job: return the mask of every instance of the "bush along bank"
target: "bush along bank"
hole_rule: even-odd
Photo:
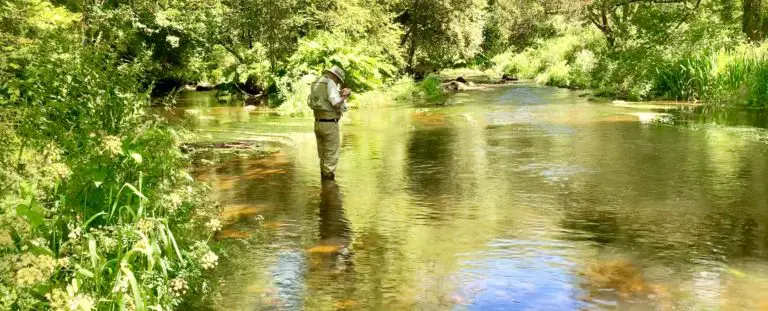
[[[390,105],[417,99],[429,99],[438,97],[444,94],[439,77],[436,75],[431,75],[419,82],[415,82],[412,77],[403,77],[388,83],[381,85],[369,90],[353,94],[349,101],[350,109],[359,109],[363,107],[376,107]],[[289,95],[287,100],[275,109],[282,115],[298,117],[306,117],[312,115],[312,111],[307,104],[307,100],[310,90],[310,85],[317,77],[317,75],[311,74],[303,77],[298,84],[299,86]]]
[[[90,71],[94,80],[77,82],[101,84],[97,86],[82,85],[76,95],[63,95],[54,109],[35,105],[57,91],[37,88],[39,95],[27,94],[28,105],[18,110],[3,110],[4,114],[17,123],[0,127],[4,138],[1,177],[3,186],[0,215],[0,309],[7,310],[96,310],[119,309],[125,310],[170,309],[178,307],[190,297],[203,297],[213,288],[205,273],[217,265],[218,257],[208,244],[209,236],[220,228],[216,203],[209,201],[207,187],[194,182],[185,171],[187,159],[177,150],[184,135],[155,120],[147,120],[139,111],[148,104],[148,97],[128,92],[129,87],[114,77],[124,77],[125,72],[111,70],[107,72]],[[76,64],[46,74],[65,74],[91,63],[83,54]],[[96,98],[104,95],[106,100],[82,102],[82,98]],[[41,70],[50,70],[56,66],[40,66]]]
[[[215,282],[207,275],[218,263],[217,252],[208,245],[211,235],[220,228],[216,203],[209,201],[207,187],[193,181],[185,169],[189,161],[178,149],[186,134],[167,126],[164,121],[144,114],[150,97],[139,82],[146,54],[137,56],[131,64],[100,46],[82,43],[82,38],[72,28],[81,20],[79,15],[56,9],[44,3],[25,9],[57,12],[56,24],[39,26],[37,20],[26,20],[17,26],[35,30],[0,34],[5,47],[0,68],[0,219],[0,310],[174,310],[211,292]]]
[[[609,47],[603,35],[593,27],[567,25],[561,27],[557,36],[536,41],[533,46],[518,52],[507,52],[492,59],[493,69],[499,74],[506,74],[552,86],[576,89],[593,89],[596,95],[631,100],[665,100],[698,101],[724,106],[738,106],[754,108],[768,108],[768,71],[767,46],[761,43],[750,43],[740,36],[728,37],[723,34],[696,41],[681,38],[657,45],[632,45]]]

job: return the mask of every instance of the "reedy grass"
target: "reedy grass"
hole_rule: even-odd
[[[689,100],[700,100],[725,105],[743,105],[749,107],[768,108],[768,60],[765,46],[743,45],[732,49],[712,50],[682,59],[676,62],[670,67],[658,69],[658,86],[659,92],[662,96],[676,99]]]

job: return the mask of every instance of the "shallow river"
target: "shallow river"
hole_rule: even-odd
[[[590,102],[571,91],[527,85],[520,85],[459,93],[437,103],[415,103],[355,111],[344,118],[342,152],[336,182],[321,182],[311,120],[282,118],[237,107],[219,107],[193,98],[182,101],[206,138],[223,141],[256,140],[280,150],[265,158],[239,158],[198,170],[197,178],[213,183],[216,197],[223,202],[225,229],[217,237],[235,246],[222,257],[219,273],[225,278],[217,310],[702,310],[768,310],[768,142],[764,129],[746,126],[764,125],[765,118],[748,113],[703,114],[692,112],[659,113],[658,107],[642,107]]]

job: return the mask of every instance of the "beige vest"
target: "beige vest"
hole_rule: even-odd
[[[341,119],[341,112],[338,110],[333,108],[329,99],[328,88],[328,77],[323,77],[311,84],[311,91],[309,97],[309,105],[313,110],[315,118],[324,119]]]

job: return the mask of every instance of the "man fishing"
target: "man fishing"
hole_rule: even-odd
[[[344,71],[336,65],[329,70],[324,71],[322,76],[311,85],[311,92],[308,99],[308,104],[312,108],[315,120],[314,129],[317,142],[318,155],[320,160],[321,173],[322,179],[334,180],[340,151],[340,136],[338,123],[341,118],[343,113],[348,110],[346,101],[351,94],[351,90],[347,88],[341,89],[341,85],[344,83],[345,75]]]

